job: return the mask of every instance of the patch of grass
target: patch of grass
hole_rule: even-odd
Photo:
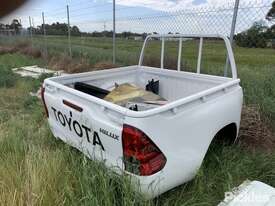
[[[33,47],[30,42],[26,41],[20,41],[18,42],[14,42],[14,44],[7,44],[3,46],[0,47],[0,55],[7,54],[12,54],[17,52],[18,53],[24,54],[30,56],[34,58],[40,58],[42,55],[42,51],[41,53],[40,49]]]
[[[25,55],[16,53],[14,54],[8,54],[0,55],[0,68],[9,69],[16,68],[24,66],[38,65],[43,66],[45,65],[45,63],[43,59],[37,59],[31,58]]]
[[[15,83],[17,79],[17,75],[14,75],[12,71],[11,70],[6,68],[0,67],[0,87],[10,87],[14,86]]]
[[[239,75],[241,79],[241,84],[244,90],[245,103],[249,105],[259,105],[261,111],[265,117],[270,120],[275,121],[275,91],[275,68],[271,66],[263,66],[259,68],[257,67],[241,67],[239,70]]]

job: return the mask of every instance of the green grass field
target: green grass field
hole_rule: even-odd
[[[127,177],[118,176],[105,168],[101,163],[90,161],[79,152],[54,138],[49,129],[43,113],[43,108],[40,101],[29,96],[29,91],[36,91],[42,80],[34,80],[27,78],[21,78],[11,73],[11,68],[28,65],[47,65],[47,61],[15,53],[0,55],[0,149],[1,153],[0,176],[0,205],[122,205],[204,205],[214,206],[223,199],[225,192],[240,184],[247,179],[254,180],[260,180],[275,187],[275,151],[268,152],[256,147],[252,150],[240,143],[228,147],[211,150],[207,156],[195,179],[188,183],[172,190],[151,201],[147,201],[139,194],[132,190]],[[267,49],[257,49],[235,48],[235,52],[239,74],[245,94],[245,105],[258,105],[267,126],[274,126],[275,118],[275,50]],[[91,64],[101,61],[110,61],[112,52],[110,39],[101,40],[92,38],[84,39],[72,38],[74,58],[88,58]],[[204,58],[203,69],[204,73],[210,72],[219,74],[223,74],[223,65],[225,61],[225,51],[220,42],[214,44],[206,43],[205,47],[206,51]],[[136,64],[141,42],[118,40],[118,65],[125,65]],[[191,70],[195,68],[197,46],[187,41],[184,45],[183,64],[186,69]],[[67,52],[66,41],[63,37],[52,37],[47,40],[50,55],[64,55],[61,53]],[[174,55],[177,49],[176,44],[172,42],[168,46],[167,60],[170,64],[174,62]],[[158,42],[152,42],[147,52],[149,57],[159,56],[159,48]],[[36,37],[34,46],[42,47],[43,41]],[[157,57],[154,61],[147,60],[149,64],[154,64],[158,61]]]

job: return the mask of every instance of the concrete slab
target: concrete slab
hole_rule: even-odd
[[[58,76],[65,75],[67,74],[63,71],[62,70],[58,71],[51,70],[39,67],[36,65],[32,66],[29,66],[17,68],[12,69],[13,72],[20,75],[20,76],[25,77],[31,77],[37,79],[43,74],[52,74],[54,76]]]

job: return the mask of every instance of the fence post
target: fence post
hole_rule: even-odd
[[[177,70],[180,71],[181,71],[181,66],[182,52],[182,44],[183,40],[181,37],[179,40],[178,56]]]
[[[42,12],[42,16],[43,26],[43,30],[44,40],[45,52],[46,58],[48,56],[47,47],[47,39],[46,34],[45,21],[44,12]]]
[[[70,57],[72,57],[72,53],[71,42],[71,38],[70,23],[70,16],[69,9],[69,5],[67,5],[67,14],[68,28],[68,41],[69,53]]]
[[[199,50],[197,62],[197,73],[200,74],[201,72],[202,57],[203,44],[203,40],[204,40],[201,36],[199,44]]]
[[[234,9],[232,22],[231,29],[230,38],[231,46],[233,46],[234,37],[236,26],[237,19],[239,6],[240,0],[235,0],[235,4]],[[224,72],[224,76],[227,77],[228,73],[229,61],[228,55],[227,54],[226,64]]]
[[[116,10],[115,12],[116,8],[116,5],[115,0],[113,0],[113,64],[117,63],[116,62],[116,12],[115,14]]]
[[[165,40],[164,36],[161,40],[161,69],[165,68],[164,67],[164,62],[165,48]]]
[[[32,48],[33,46],[33,42],[32,31],[32,27],[31,18],[29,15],[29,20],[30,30],[31,44]]]

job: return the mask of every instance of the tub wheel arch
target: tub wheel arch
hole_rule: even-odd
[[[212,140],[204,157],[203,161],[205,161],[206,157],[212,152],[217,153],[221,152],[224,147],[229,146],[230,146],[236,142],[238,133],[238,128],[236,123],[232,123],[225,126],[217,132]]]

